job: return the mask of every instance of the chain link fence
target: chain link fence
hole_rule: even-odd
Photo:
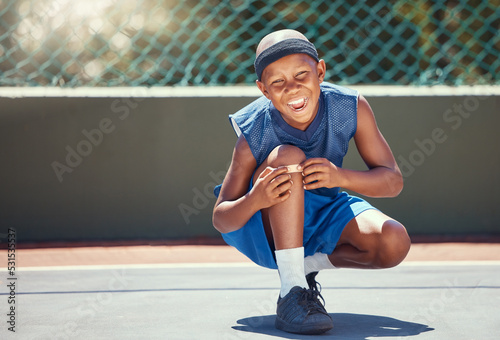
[[[327,80],[341,84],[410,84],[421,85],[444,84],[451,85],[500,84],[500,0],[403,1],[399,0],[285,1],[213,0],[192,1],[151,0],[0,0],[0,86],[144,86],[253,84],[256,78],[253,66],[255,47],[263,36],[277,29],[290,28],[302,31],[317,47],[320,55],[327,63]]]

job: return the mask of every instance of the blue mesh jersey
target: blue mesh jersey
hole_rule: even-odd
[[[301,131],[290,126],[285,122],[277,109],[272,105],[271,101],[263,96],[229,117],[238,138],[242,132],[257,162],[257,167],[262,164],[272,150],[279,145],[285,144],[299,147],[305,154],[307,158],[323,157],[329,160],[338,167],[342,167],[343,159],[347,152],[350,139],[355,135],[357,123],[357,113],[358,91],[327,83],[322,83],[319,109],[317,115],[306,131]],[[339,188],[311,190],[311,192],[327,196],[334,196],[339,192]]]
[[[237,136],[243,134],[257,162],[257,167],[261,165],[273,149],[280,145],[293,145],[301,149],[308,158],[325,157],[338,167],[342,167],[343,158],[347,153],[349,142],[356,132],[358,95],[357,91],[328,83],[322,82],[318,113],[313,121],[305,131],[295,129],[286,123],[279,112],[267,98],[261,97],[229,117]],[[305,257],[320,252],[331,254],[346,224],[353,218],[365,210],[374,209],[370,204],[360,198],[348,195],[337,188],[321,188],[313,190],[305,191],[304,224],[304,243]],[[266,237],[262,221],[261,213],[257,212],[242,228],[222,235],[226,243],[235,247],[253,261],[262,266],[276,269],[277,265]],[[215,190],[215,196],[220,193],[220,185]],[[252,188],[251,182],[248,189]]]

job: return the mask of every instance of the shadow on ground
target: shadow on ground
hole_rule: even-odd
[[[403,337],[417,335],[421,333],[435,330],[425,325],[412,322],[402,321],[394,318],[372,315],[341,313],[331,313],[330,315],[334,321],[334,328],[320,336],[328,339],[365,340],[370,337]],[[275,315],[265,315],[245,318],[237,321],[238,325],[231,328],[239,331],[264,334],[280,337],[287,339],[317,339],[319,336],[307,336],[283,332],[274,328]]]

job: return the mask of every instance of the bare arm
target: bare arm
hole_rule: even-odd
[[[365,98],[360,95],[358,104],[357,123],[357,129],[354,138],[357,148],[368,169],[367,171],[358,171],[339,168],[327,160],[322,158],[314,158],[306,160],[302,165],[303,168],[305,188],[309,190],[321,187],[342,187],[346,189],[351,190],[363,195],[373,197],[393,197],[398,195],[401,191],[403,187],[403,178],[389,146],[378,128],[371,108]],[[315,180],[319,182],[311,183]]]
[[[236,144],[233,154],[232,161],[224,181],[213,211],[213,225],[220,233],[227,233],[238,229],[244,226],[249,219],[258,211],[283,201],[289,197],[289,193],[287,193],[289,186],[281,185],[289,180],[289,174],[284,175],[287,171],[286,167],[276,169],[266,168],[257,179],[251,191],[248,193],[248,187],[257,164],[248,144],[244,137],[240,136]]]

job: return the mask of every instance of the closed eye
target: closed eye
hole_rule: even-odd
[[[304,75],[308,72],[306,71],[302,71],[298,73],[297,73],[295,77],[300,77],[303,76],[301,77],[306,76]]]

